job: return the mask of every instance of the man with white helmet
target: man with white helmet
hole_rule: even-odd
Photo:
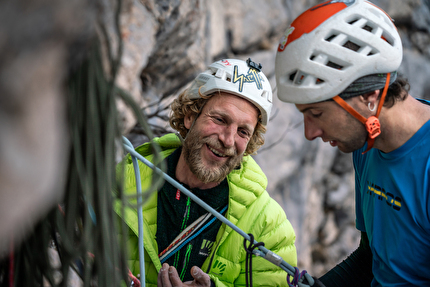
[[[328,1],[310,8],[293,21],[279,44],[276,60],[276,77],[279,100],[295,104],[304,117],[305,136],[308,140],[321,139],[344,152],[352,152],[356,186],[356,228],[361,231],[361,243],[356,251],[320,279],[327,286],[430,286],[430,187],[430,109],[429,102],[413,98],[409,93],[409,83],[396,75],[402,59],[402,46],[399,34],[390,17],[381,9],[368,1],[358,0],[340,1]]]
[[[167,163],[167,173],[245,232],[253,235],[256,241],[265,243],[265,247],[279,255],[292,266],[297,266],[294,231],[283,210],[266,192],[267,178],[250,155],[254,154],[264,142],[263,138],[272,106],[272,91],[270,83],[257,64],[249,60],[226,59],[211,64],[206,71],[197,76],[190,87],[178,96],[171,105],[170,125],[181,135],[169,134],[157,139]],[[222,286],[245,285],[247,281],[246,266],[246,254],[242,237],[206,211],[167,181],[143,206],[146,286],[183,286],[184,282],[201,286]],[[253,285],[285,285],[287,272],[261,258],[253,257]],[[130,229],[129,244],[131,248],[130,270],[136,275],[144,271],[139,270],[137,246],[137,215],[135,209],[127,208],[124,219]],[[132,163],[125,165],[126,193],[134,194],[135,186]],[[142,186],[149,186],[152,170],[141,165]],[[149,143],[135,149],[150,160],[152,153]],[[116,212],[121,216],[119,207]]]

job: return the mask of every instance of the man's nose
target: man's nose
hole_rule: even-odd
[[[220,140],[226,148],[233,147],[235,142],[235,139],[237,128],[232,125],[225,127],[219,137]]]
[[[304,122],[305,136],[307,140],[311,141],[317,138],[322,136],[322,129],[314,123],[305,117],[304,120]]]

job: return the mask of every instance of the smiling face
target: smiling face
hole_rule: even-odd
[[[333,101],[327,101],[323,102],[310,104],[296,104],[297,109],[304,115],[305,137],[309,140],[313,140],[319,137],[325,142],[329,142],[333,147],[337,147],[343,152],[347,153],[352,152],[360,148],[365,144],[367,137],[367,132],[363,124],[356,119],[350,114],[336,103]],[[347,101],[352,106],[359,112],[364,112],[358,108],[358,98],[353,98]]]
[[[236,96],[222,92],[211,97],[205,105],[201,113],[194,123],[194,116],[185,116],[184,123],[189,130],[184,143],[182,150],[186,164],[193,174],[203,183],[216,182],[220,182],[241,162],[244,152],[257,124],[258,115],[258,111],[255,106],[246,100]]]

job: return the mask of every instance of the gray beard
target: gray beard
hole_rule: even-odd
[[[204,145],[207,143],[214,147],[220,148],[222,145],[217,140],[215,143],[213,139],[207,138],[200,139],[194,129],[191,129],[186,138],[182,150],[186,163],[192,172],[201,182],[206,183],[220,182],[224,180],[229,173],[238,166],[239,166],[244,155],[238,155],[234,149],[226,150],[225,153],[230,156],[227,162],[221,166],[217,167],[208,167],[203,164],[201,157],[200,152]],[[220,149],[224,150],[226,149],[222,148]]]

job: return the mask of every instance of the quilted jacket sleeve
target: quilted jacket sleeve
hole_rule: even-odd
[[[253,234],[257,242],[264,242],[264,246],[281,257],[292,266],[297,266],[297,260],[295,243],[295,233],[282,208],[272,199],[266,194],[263,195],[265,203],[263,207],[257,211],[250,207],[248,212],[255,215],[245,216],[251,219],[251,225],[246,228],[239,220],[238,225],[244,232]],[[246,286],[246,252],[243,245],[244,238],[240,235],[227,227],[227,235],[225,240],[220,244],[220,248],[216,252],[213,265],[211,270],[216,269],[217,262],[226,264],[225,272],[222,276],[218,276],[213,272],[209,272],[211,279],[217,287]],[[287,272],[267,260],[260,257],[252,256],[252,274],[253,286],[287,286]]]
[[[251,157],[246,157],[242,163],[242,168],[231,172],[228,177],[230,191],[229,208],[226,215],[227,219],[247,234],[251,233],[257,242],[264,242],[264,246],[281,257],[292,266],[297,266],[297,259],[295,243],[295,234],[293,228],[281,206],[266,192],[267,180],[263,172]],[[246,254],[243,236],[223,224],[217,237],[218,247],[214,252],[213,258],[208,272],[216,286],[246,286]],[[287,286],[286,276],[287,272],[274,264],[260,257],[252,256],[252,280],[254,286]]]

